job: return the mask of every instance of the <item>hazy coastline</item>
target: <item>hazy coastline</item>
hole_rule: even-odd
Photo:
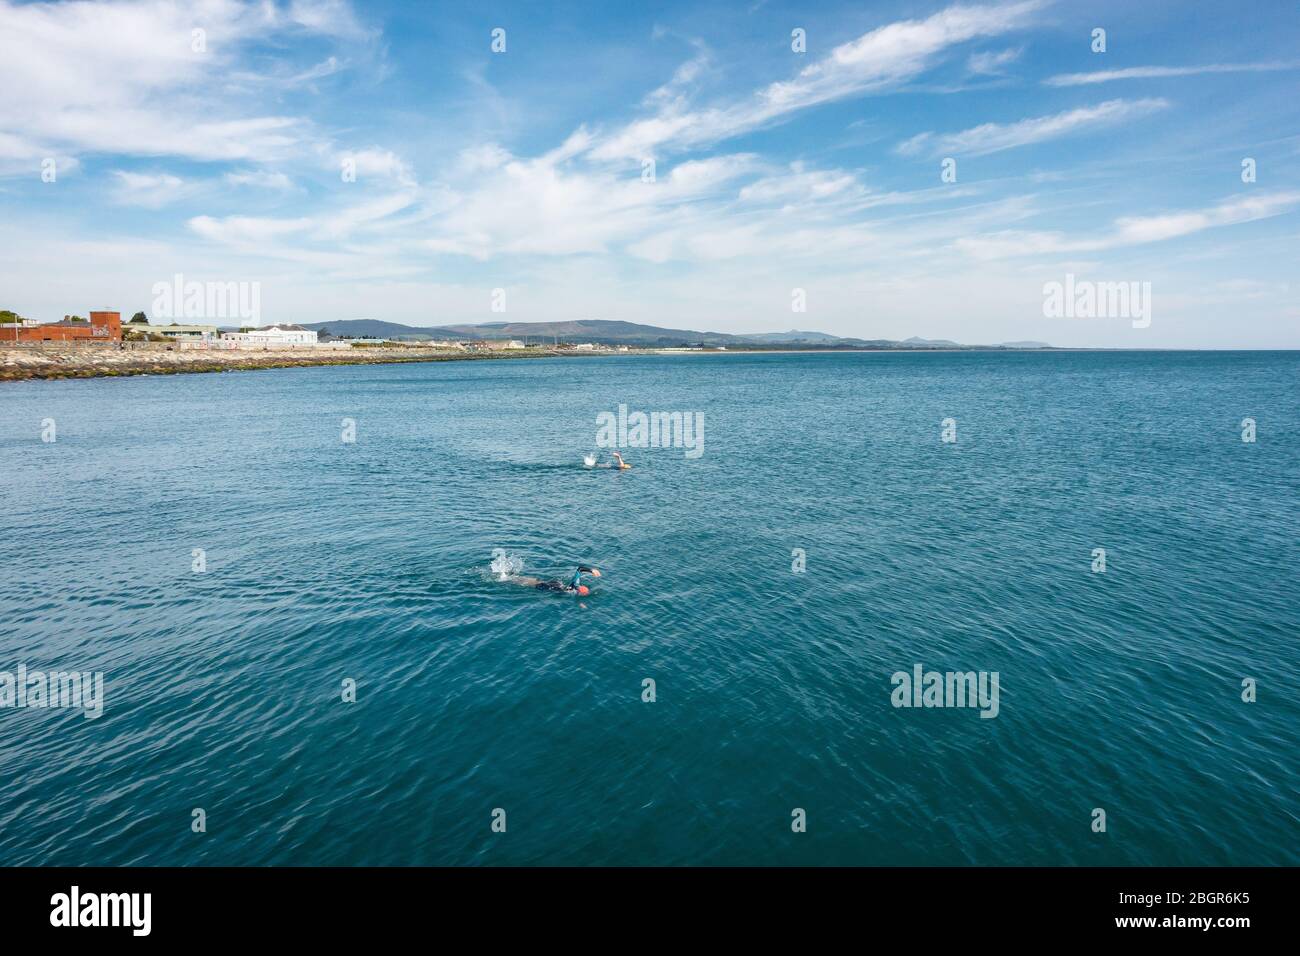
[[[594,353],[575,353],[546,349],[482,352],[411,346],[357,348],[343,352],[333,350],[296,348],[257,350],[206,350],[157,347],[120,349],[100,346],[59,345],[43,348],[0,346],[0,381],[94,378],[162,374],[185,374],[301,367],[502,359],[520,359]]]

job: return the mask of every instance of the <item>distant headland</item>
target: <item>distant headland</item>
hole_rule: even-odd
[[[1047,343],[1026,341],[979,345],[966,345],[947,340],[932,340],[913,337],[905,340],[869,339],[836,336],[824,332],[791,330],[786,332],[741,334],[676,329],[622,321],[600,320],[576,320],[557,322],[498,322],[419,327],[372,319],[355,319],[330,322],[305,323],[303,327],[334,336],[359,337],[397,341],[446,340],[518,340],[526,344],[555,345],[588,343],[646,349],[667,348],[717,348],[753,350],[830,349],[858,350],[902,349],[907,350],[994,349],[1051,349]]]
[[[474,359],[585,356],[620,354],[810,351],[921,351],[1050,349],[1045,343],[1023,342],[973,347],[945,340],[869,340],[798,331],[746,335],[679,330],[619,321],[576,321],[549,323],[504,323],[419,327],[378,320],[364,320],[226,328],[211,325],[150,322],[143,312],[124,323],[117,311],[91,311],[89,320],[71,315],[60,322],[40,323],[9,312],[0,313],[0,381],[210,372],[291,367],[445,361]]]

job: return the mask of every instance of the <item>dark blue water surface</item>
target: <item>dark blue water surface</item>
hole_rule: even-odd
[[[943,354],[697,355],[371,366],[0,385],[3,507],[0,511],[0,668],[102,670],[107,684],[101,719],[66,710],[0,709],[0,864],[1300,864],[1300,612],[1297,608],[1300,462],[1300,353]],[[703,456],[670,448],[628,449],[631,472],[583,468],[601,411],[699,411],[706,421]],[[892,707],[890,674],[915,667],[1000,673],[1000,712]],[[499,583],[487,568],[497,547],[523,562],[525,575],[566,576],[580,560],[605,572],[584,600]],[[1244,417],[1259,423],[1256,443],[1240,440]],[[957,419],[957,443],[940,441],[946,417]],[[1242,679],[1257,680],[1258,701],[1242,702]],[[506,833],[491,832],[493,808],[506,810]],[[806,810],[807,833],[792,832],[793,809]],[[192,832],[193,809],[207,812],[207,833]],[[193,549],[206,550],[207,572],[192,572]],[[344,418],[356,420],[356,443],[341,441]],[[807,552],[807,572],[791,572],[795,548]],[[1091,571],[1097,547],[1107,549],[1107,572]],[[1092,831],[1094,808],[1107,811],[1106,833]],[[41,442],[42,420],[55,421],[57,441]],[[357,702],[342,701],[344,679],[357,681]],[[657,701],[642,702],[644,679],[656,681]]]

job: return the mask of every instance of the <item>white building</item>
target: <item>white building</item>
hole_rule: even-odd
[[[268,348],[307,347],[317,345],[318,332],[296,325],[286,324],[253,329],[222,333],[222,341],[230,343],[232,347],[245,348]]]
[[[135,333],[149,335],[160,335],[168,338],[182,340],[194,340],[204,342],[210,342],[216,340],[219,334],[218,327],[210,325],[182,325],[174,323],[164,326],[140,323],[127,323],[122,325],[123,333]]]

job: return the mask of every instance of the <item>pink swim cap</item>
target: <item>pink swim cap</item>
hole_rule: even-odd
[[[577,593],[581,596],[585,596],[589,594],[589,588],[584,585],[579,585],[577,589]]]

